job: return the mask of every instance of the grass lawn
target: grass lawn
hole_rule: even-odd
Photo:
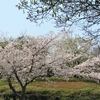
[[[70,79],[72,80],[68,82],[62,81],[53,81],[55,82],[51,81],[50,82],[42,81],[38,81],[34,82],[27,86],[27,89],[26,94],[28,99],[29,97],[29,100],[95,100],[93,99],[98,100],[100,100],[100,84],[97,84],[97,83],[84,80]],[[7,84],[8,83],[4,81],[0,81],[0,100],[14,100],[10,97],[12,93],[12,92],[9,88]],[[21,89],[19,87],[17,83],[12,84],[15,86],[16,90],[20,92]]]

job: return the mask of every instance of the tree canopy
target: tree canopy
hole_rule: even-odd
[[[18,100],[26,100],[25,93],[27,85],[35,81],[35,79],[48,76],[64,76],[65,78],[68,77],[64,75],[67,73],[63,73],[61,70],[59,74],[58,72],[61,66],[66,66],[66,64],[65,62],[68,57],[65,52],[58,52],[60,47],[59,46],[59,42],[58,40],[60,35],[61,37],[62,33],[56,34],[55,34],[52,32],[50,32],[50,34],[35,38],[36,37],[28,36],[23,36],[22,38],[18,38],[14,40],[7,43],[5,42],[7,41],[0,42],[2,43],[6,43],[5,45],[1,44],[0,49],[0,77],[8,82],[9,87],[12,91],[16,98],[17,96]],[[13,84],[14,80],[15,81],[20,84],[19,85],[21,88],[21,93],[18,92],[16,88]],[[54,47],[56,48],[51,48]]]
[[[49,20],[54,19],[57,27],[69,27],[75,23],[75,25],[78,21],[78,23],[81,22],[81,27],[90,35],[95,38],[98,37],[99,37],[100,33],[98,32],[100,32],[100,28],[94,29],[96,30],[92,30],[90,29],[94,26],[98,27],[98,26],[100,23],[100,1],[98,0],[20,0],[20,3],[16,6],[20,9],[27,10],[27,15],[28,13],[27,19],[29,19],[29,20],[40,24],[41,23],[45,21],[43,20]]]
[[[84,40],[78,37],[72,37],[70,32],[62,31],[61,33],[55,34],[52,32],[43,36],[35,38],[36,37],[30,36],[24,36],[11,40],[4,38],[3,39],[0,43],[0,78],[3,80],[7,81],[10,89],[11,89],[16,99],[17,97],[18,99],[19,100],[27,100],[26,93],[27,86],[33,82],[38,78],[47,77],[62,77],[66,79],[67,82],[69,77],[74,77],[75,75],[80,76],[86,77],[88,74],[89,73],[84,74],[85,70],[86,69],[82,69],[82,75],[78,66],[79,64],[81,68],[82,67],[87,64],[87,65],[91,64],[91,66],[94,66],[95,63],[97,64],[95,66],[100,65],[100,60],[99,55],[93,59],[93,63],[90,63],[89,60],[91,60],[90,58],[94,57],[94,54],[92,57],[91,50],[91,49],[94,44],[94,42],[89,40],[90,39],[84,39]],[[15,86],[13,83],[15,82],[19,84],[18,86]],[[20,93],[17,89],[17,87],[20,87],[21,89]],[[89,67],[89,70],[91,73],[93,68],[90,69]],[[96,78],[98,81],[98,74]],[[94,78],[94,76],[90,76],[93,78]],[[78,67],[78,71],[77,69]]]

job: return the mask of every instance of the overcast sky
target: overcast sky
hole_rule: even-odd
[[[60,29],[54,27],[53,21],[48,22],[44,22],[46,23],[41,25],[42,26],[36,26],[36,24],[31,22],[28,20],[26,20],[26,15],[25,13],[24,15],[22,10],[18,10],[16,6],[15,5],[19,3],[20,0],[1,0],[0,5],[0,34],[5,33],[7,34],[7,36],[17,37],[24,33],[26,30],[26,34],[32,35],[35,36],[42,35],[47,33],[52,30],[56,33],[60,31]]]

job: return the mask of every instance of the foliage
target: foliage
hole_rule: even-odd
[[[67,58],[65,64],[66,62],[66,66],[71,67],[75,67],[75,66],[80,64],[84,62],[88,59],[89,56],[92,56],[92,52],[91,54],[92,49],[96,42],[93,41],[88,38],[82,38],[78,36],[73,36],[72,32],[68,32],[64,30],[65,31],[61,31],[64,33],[62,37],[60,39],[60,45],[59,45],[61,49],[58,51],[63,52],[65,52],[68,57]]]
[[[97,46],[93,47],[92,54],[95,56],[99,56],[100,52],[100,45],[95,45]]]
[[[1,33],[3,34],[0,34],[0,45],[3,49],[9,42],[14,41],[14,38],[10,37],[7,37],[5,33]]]
[[[98,0],[76,0],[78,1],[74,0],[58,0],[60,1],[54,0],[21,0],[18,5],[17,4],[18,9],[27,10],[27,15],[28,13],[27,19],[30,19],[28,20],[33,21],[37,23],[37,22],[39,23],[43,23],[45,19],[46,20],[48,20],[46,21],[53,19],[56,21],[56,25],[59,27],[69,27],[73,24],[75,23],[75,24],[80,22],[81,23],[80,27],[84,27],[83,28],[86,32],[86,34],[89,34],[92,38],[96,38],[100,36],[99,31],[100,33],[100,29],[98,26],[100,23],[100,1]],[[95,30],[91,30],[92,26],[97,26],[98,28]]]
[[[34,81],[39,82],[62,82],[60,81],[65,82],[67,81],[62,77],[63,78],[59,77],[61,78],[53,77],[54,76],[50,77],[38,78]]]
[[[86,61],[87,59],[88,61],[88,57],[84,56],[79,56],[81,57],[77,57],[76,59],[73,59],[73,61],[70,61],[66,62],[66,66],[73,67],[74,67]]]
[[[0,42],[0,46],[3,48],[9,43],[5,41],[6,42]]]

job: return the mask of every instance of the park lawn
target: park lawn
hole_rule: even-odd
[[[57,100],[55,99],[60,100],[92,100],[97,99],[95,100],[100,100],[100,84],[95,83],[93,82],[79,81],[63,82],[55,82],[51,81],[49,82],[41,81],[37,81],[35,82],[34,82],[28,85],[27,88],[26,94],[30,99],[31,100],[39,100],[39,96],[40,98],[44,98],[40,100]],[[10,90],[8,85],[6,81],[2,81],[1,79],[0,84],[0,100],[4,100],[4,97],[7,96],[12,95],[12,91]],[[17,83],[13,83],[13,84],[19,93],[21,90],[18,85]],[[11,99],[6,99],[9,100],[13,100]],[[31,99],[34,98],[36,99]]]

